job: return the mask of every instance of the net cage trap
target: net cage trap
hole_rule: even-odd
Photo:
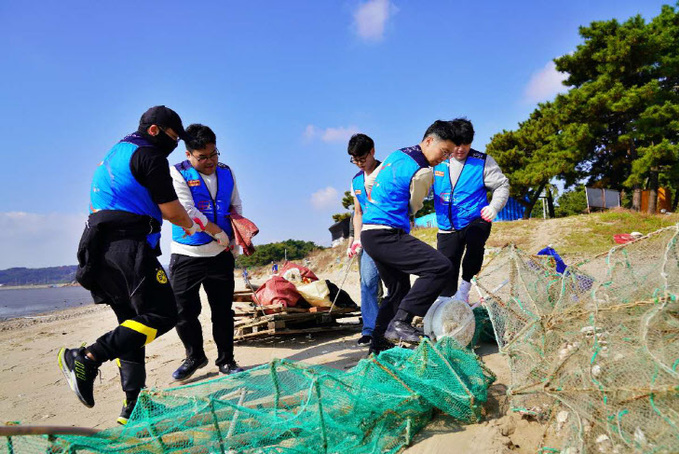
[[[410,444],[413,436],[429,422],[437,408],[464,424],[481,420],[489,388],[495,377],[472,351],[461,348],[453,339],[444,339],[435,344],[425,339],[415,350],[395,348],[362,360],[350,370],[342,371],[326,367],[285,360],[277,360],[242,373],[166,390],[144,390],[127,425],[109,429],[89,435],[29,435],[0,437],[0,453],[18,454],[27,453],[69,454],[74,453],[168,453],[196,454],[209,453],[371,453],[396,452]]]
[[[486,263],[476,280],[488,311],[501,353],[505,355],[510,365],[511,383],[508,392],[513,410],[547,421],[540,452],[559,452],[564,454],[641,452],[648,453],[679,453],[679,316],[679,224],[658,231],[567,268],[563,274],[556,272],[553,257],[528,255],[511,245],[503,248]]]

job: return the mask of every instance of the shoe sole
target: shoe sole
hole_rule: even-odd
[[[392,342],[392,343],[397,344],[401,342],[412,344],[418,344],[420,343],[422,339],[421,337],[414,341],[399,337],[398,335],[389,335],[385,334],[385,339]]]
[[[173,379],[176,381],[184,381],[192,377],[197,371],[197,370],[207,366],[208,362],[209,362],[207,358],[199,365],[188,375],[184,377],[180,378],[175,378],[173,375]]]
[[[68,369],[65,359],[65,354],[66,348],[61,348],[58,354],[58,364],[61,370],[64,375],[69,386],[79,399],[86,407],[91,408],[95,405],[94,404],[90,405],[83,397],[75,385],[76,381],[75,372]]]
[[[129,420],[128,418],[120,417],[118,417],[116,421],[119,425],[127,425],[127,424]]]

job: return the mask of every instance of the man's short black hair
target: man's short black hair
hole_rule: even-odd
[[[191,138],[186,144],[186,148],[190,151],[199,150],[203,149],[209,144],[216,144],[216,134],[208,127],[201,124],[191,124],[186,128],[186,132]]]
[[[437,120],[427,129],[423,137],[423,140],[429,136],[434,136],[440,140],[448,141],[452,141],[455,136],[451,121]]]
[[[348,152],[351,156],[360,157],[365,155],[369,153],[374,147],[374,141],[368,136],[362,133],[358,133],[353,135],[350,139],[348,145]]]
[[[468,119],[464,118],[457,118],[451,121],[453,127],[454,133],[454,137],[452,141],[457,145],[467,145],[472,143],[474,136],[474,129],[472,123]]]

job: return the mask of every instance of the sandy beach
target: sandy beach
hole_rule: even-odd
[[[93,304],[61,311],[35,318],[19,318],[0,323],[0,420],[42,425],[70,425],[102,429],[113,426],[121,407],[123,398],[117,368],[112,361],[101,366],[101,376],[95,384],[96,407],[89,409],[84,407],[70,390],[57,365],[56,357],[58,349],[63,346],[71,347],[92,342],[100,335],[116,326],[116,320],[110,308]],[[498,353],[496,345],[483,345],[477,351],[486,365],[497,375],[487,407],[488,419],[480,424],[460,425],[451,418],[439,413],[415,438],[407,453],[439,453],[462,452],[473,453],[536,452],[542,433],[542,425],[508,413],[505,391],[510,379],[507,361]],[[264,364],[275,358],[283,358],[347,370],[367,355],[367,347],[359,347],[356,343],[361,331],[356,328],[346,331],[291,337],[280,337],[237,343],[235,349],[236,360],[245,368]],[[177,333],[173,330],[147,346],[147,386],[155,388],[167,388],[179,385],[170,376],[183,360],[184,352]],[[206,380],[219,376],[214,363],[216,348],[209,335],[209,309],[201,314],[206,340],[206,352],[211,363],[191,378],[190,382]],[[360,301],[357,273],[352,272],[343,286],[356,301]],[[340,284],[344,273],[337,272],[319,276]],[[243,288],[242,279],[237,279],[237,289]],[[358,323],[359,319],[346,319]]]

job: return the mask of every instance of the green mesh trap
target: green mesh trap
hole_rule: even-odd
[[[487,263],[477,278],[493,325],[500,350],[509,360],[512,382],[508,390],[514,410],[549,421],[543,441],[543,452],[560,452],[564,454],[645,452],[679,453],[679,305],[677,298],[679,287],[679,225],[660,230],[634,242],[615,247],[606,253],[570,267],[563,275],[557,273],[550,257],[528,255],[512,246],[505,247]]]
[[[187,453],[320,453],[329,452],[374,453],[395,452],[408,445],[416,433],[428,423],[435,408],[445,412],[463,423],[477,422],[481,417],[482,404],[486,401],[488,388],[495,378],[474,353],[460,347],[452,340],[445,339],[435,345],[425,339],[416,350],[395,348],[360,361],[354,368],[344,371],[280,359],[239,374],[166,390],[145,390],[141,395],[133,414],[126,426],[109,429],[92,436],[21,436],[3,437],[0,453]]]

